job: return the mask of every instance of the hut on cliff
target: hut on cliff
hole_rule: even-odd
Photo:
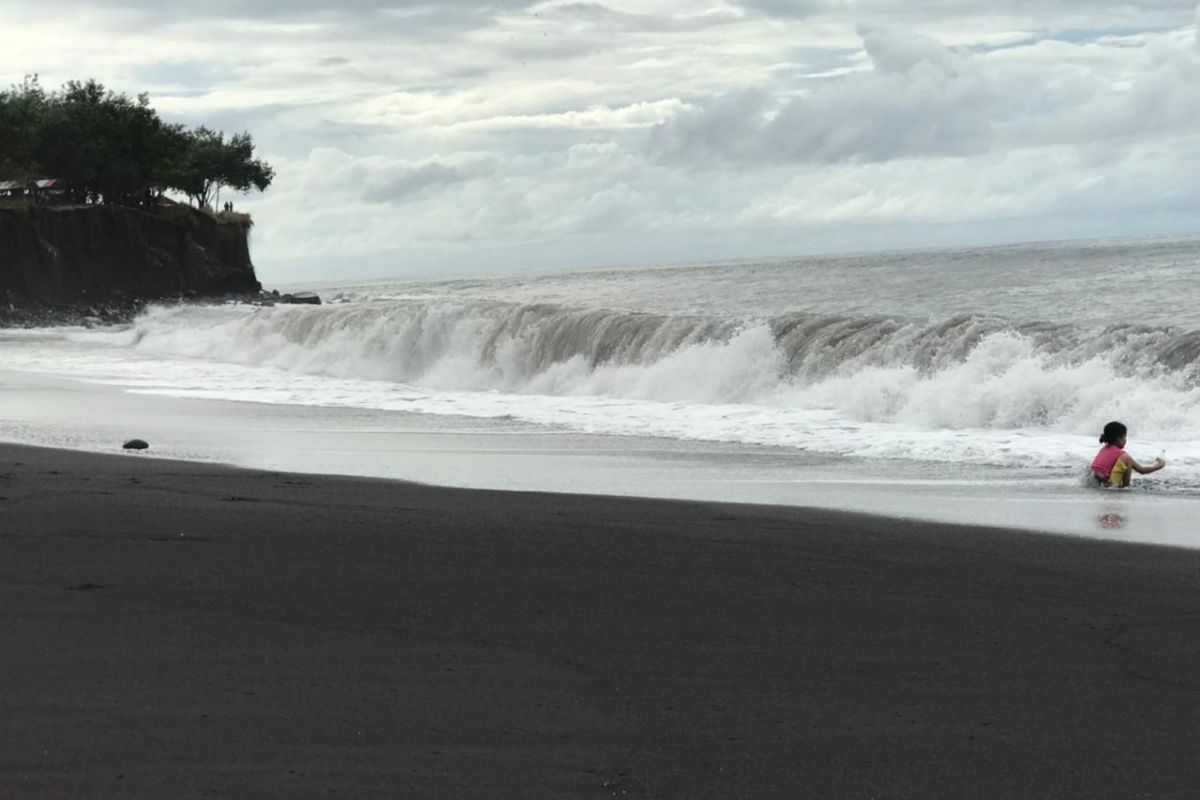
[[[65,182],[59,179],[50,178],[37,180],[34,184],[34,202],[63,202],[67,199],[68,187]]]
[[[0,199],[11,199],[50,204],[66,202],[69,198],[69,187],[62,179],[44,178],[33,180],[6,180],[0,181]]]
[[[24,197],[27,190],[26,182],[7,180],[0,180],[0,198],[9,199]]]

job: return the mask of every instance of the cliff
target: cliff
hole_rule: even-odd
[[[240,215],[223,219],[187,206],[173,205],[151,209],[111,206],[43,206],[22,203],[0,206],[0,320],[28,317],[30,312],[97,313],[121,313],[146,301],[182,297],[211,297],[260,291],[249,253],[249,218]]]

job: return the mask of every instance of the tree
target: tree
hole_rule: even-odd
[[[144,93],[135,97],[108,90],[95,80],[67,82],[58,92],[46,93],[34,76],[0,94],[0,180],[27,180],[50,177],[63,179],[77,202],[124,204],[148,204],[167,191],[179,191],[201,206],[209,206],[223,185],[239,191],[266,190],[275,173],[268,163],[254,157],[254,145],[249,133],[237,134],[226,140],[225,134],[202,127],[192,130],[162,121]]]
[[[270,186],[275,172],[267,163],[254,157],[254,145],[249,133],[236,134],[226,141],[224,133],[201,127],[186,133],[186,153],[172,176],[172,187],[182,192],[193,202],[202,207],[211,207],[220,188],[227,187],[244,192],[254,189],[262,191]]]
[[[170,127],[161,121],[144,94],[134,98],[109,91],[95,81],[69,82],[50,104],[41,136],[42,165],[78,191],[84,201],[118,204],[134,204],[147,198],[155,185],[162,185],[167,160],[171,155]]]
[[[0,92],[0,180],[15,180],[26,182],[42,177],[37,155],[40,132],[49,100],[36,75],[26,76],[22,84],[12,86],[10,90]]]

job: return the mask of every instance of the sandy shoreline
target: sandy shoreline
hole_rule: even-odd
[[[792,452],[727,443],[584,434],[542,428],[515,421],[444,417],[395,411],[169,397],[142,393],[117,386],[0,368],[0,441],[112,454],[115,444],[135,436],[154,442],[153,457],[272,471],[382,478],[472,489],[628,496],[829,509],[959,525],[995,526],[1200,548],[1200,536],[1194,524],[1198,494],[1164,487],[1156,475],[1146,482],[1149,490],[1120,493],[1097,492],[1080,471],[1065,479],[989,468],[927,464],[898,477],[894,462]]]
[[[0,796],[8,798],[316,797],[393,798],[1191,797],[1200,781],[1199,748],[1200,552],[783,508],[459,490],[370,480],[234,470],[213,466],[0,445],[0,754]]]

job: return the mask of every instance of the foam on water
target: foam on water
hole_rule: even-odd
[[[141,392],[242,401],[400,410],[429,414],[514,419],[581,432],[746,443],[876,459],[1046,468],[1063,475],[1085,463],[1095,449],[1095,433],[1109,418],[1127,418],[1134,427],[1136,452],[1170,450],[1172,481],[1200,484],[1200,389],[1196,389],[1197,334],[1168,326],[1053,324],[974,316],[926,319],[791,312],[763,318],[628,311],[505,301],[393,297],[316,307],[263,308],[239,306],[153,308],[126,329],[28,331],[5,342],[6,366],[127,385]]]

